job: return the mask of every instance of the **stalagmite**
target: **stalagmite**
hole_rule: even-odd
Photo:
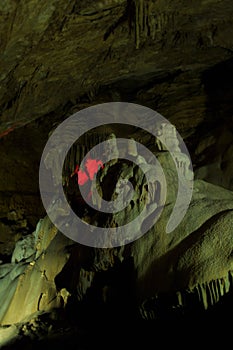
[[[106,156],[111,156],[111,159],[118,160],[119,153],[117,143],[116,135],[113,133],[111,134],[110,134],[108,138],[105,142],[105,150]]]
[[[138,153],[137,150],[137,146],[135,140],[131,138],[132,139],[128,140],[128,153],[130,156],[137,157]]]
[[[174,152],[173,154],[178,168],[181,169],[183,175],[186,179],[191,181],[193,178],[193,174],[190,168],[191,162],[189,157],[184,153],[178,152]]]
[[[175,126],[172,125],[167,123],[162,123],[158,126],[156,126],[154,131],[156,136],[155,144],[158,148],[158,150],[170,150],[173,152],[180,152],[179,142]]]

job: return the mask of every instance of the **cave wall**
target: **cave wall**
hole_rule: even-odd
[[[86,305],[86,300],[92,305],[99,297],[101,306],[107,300],[115,311],[120,304],[122,310],[132,301],[142,305],[141,316],[147,319],[156,315],[157,294],[171,291],[176,293],[175,305],[178,311],[189,300],[190,294],[195,296],[206,309],[232,290],[232,263],[231,255],[233,166],[232,152],[233,128],[232,108],[233,94],[232,16],[233,1],[201,0],[189,3],[184,0],[157,1],[143,0],[75,1],[53,0],[43,3],[38,0],[8,0],[0,2],[0,180],[0,257],[3,276],[15,264],[13,271],[7,278],[3,290],[3,295],[10,293],[1,316],[4,324],[21,321],[35,312],[67,306],[68,313],[76,312],[77,302],[68,297],[73,294]],[[147,106],[157,111],[174,124],[186,143],[192,158],[198,190],[192,208],[196,214],[190,214],[172,241],[164,239],[164,235],[154,237],[153,231],[150,236],[139,241],[132,247],[126,246],[125,250],[106,252],[75,246],[63,237],[44,219],[45,230],[38,220],[45,217],[45,211],[41,202],[38,183],[38,171],[42,152],[51,131],[64,119],[83,108],[100,103],[114,101],[127,101]],[[15,244],[24,241],[33,232],[33,238],[26,256]],[[24,305],[24,313],[19,313],[19,302],[23,295],[27,295]],[[120,283],[127,283],[128,295]],[[120,303],[114,304],[120,294]],[[144,144],[148,145],[151,140],[147,138]],[[122,279],[119,272],[126,271]],[[218,186],[207,185],[202,180]],[[39,239],[34,232],[41,232]],[[220,239],[224,241],[219,250]],[[165,227],[161,222],[160,232]],[[5,263],[10,263],[5,271]],[[47,252],[44,256],[41,247]]]

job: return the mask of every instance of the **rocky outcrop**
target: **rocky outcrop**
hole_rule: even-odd
[[[1,159],[0,178],[0,225],[2,232],[0,251],[0,260],[8,262],[16,240],[35,228],[36,222],[45,215],[39,196],[38,185],[38,166],[43,148],[48,136],[48,130],[67,116],[90,105],[111,101],[124,101],[135,102],[152,108],[168,118],[177,128],[189,147],[196,173],[196,177],[232,190],[232,162],[231,158],[232,128],[232,34],[232,2],[228,0],[221,2],[214,0],[191,5],[178,1],[157,1],[142,0],[128,1],[68,2],[62,0],[43,5],[37,0],[25,0],[17,4],[13,1],[4,2],[0,5],[1,27],[0,49],[1,53],[0,78],[1,85],[0,98],[0,153]],[[9,212],[17,212],[17,218],[10,231],[11,238],[9,244],[5,238],[10,230],[4,224],[12,220],[8,218]],[[81,153],[86,151],[80,148]]]
[[[41,335],[59,335],[59,339],[75,338],[76,329],[66,332],[64,328],[78,318],[96,321],[107,310],[107,320],[111,315],[149,320],[173,319],[202,309],[206,312],[223,303],[232,293],[232,212],[233,208],[232,149],[233,132],[232,115],[233,78],[232,33],[232,0],[195,1],[191,4],[184,1],[150,0],[68,1],[10,0],[0,2],[0,160],[0,324],[0,337],[2,344],[10,339],[39,339]],[[137,153],[136,141],[143,144],[156,154],[166,177],[168,190],[165,205],[155,226],[137,240],[132,241],[130,232],[126,232],[122,246],[102,249],[84,246],[64,236],[47,218],[39,195],[38,174],[41,155],[50,132],[67,117],[76,112],[92,105],[115,101],[127,101],[150,107],[165,116],[176,127],[190,151],[195,174],[194,193],[189,209],[180,225],[170,234],[166,234],[166,225],[173,210],[177,192],[177,174],[171,157],[162,143],[140,130],[110,126],[87,133],[70,149],[64,165],[63,182],[69,202],[85,222],[115,227],[138,216],[144,205],[148,205],[148,211],[161,208],[160,184],[150,177],[151,169]],[[91,146],[110,139],[106,155],[114,147],[116,160],[120,153],[114,143],[115,135],[129,138],[128,151],[133,160],[137,159],[151,180],[150,194],[141,170],[134,164],[111,161],[97,177],[98,191],[107,200],[119,199],[118,203],[128,203],[128,210],[105,217],[85,206],[78,191],[75,168]],[[173,148],[179,155],[175,161],[186,178],[190,180],[190,163],[186,156],[180,157],[179,145],[176,141]],[[60,138],[46,159],[46,167],[56,174],[58,150],[62,145]],[[58,213],[59,205],[55,197],[50,208],[65,221],[69,212],[67,208]],[[128,179],[135,185],[135,197],[129,200]],[[159,137],[163,134],[164,124],[154,130]],[[97,209],[102,206],[97,196],[93,199]],[[64,136],[63,144],[72,132],[72,127]],[[108,174],[116,183],[115,189],[108,180]],[[170,128],[169,135],[173,138],[175,129]],[[152,203],[156,192],[158,201]]]
[[[7,265],[1,265],[1,270],[3,273],[1,284],[1,292],[5,299],[4,304],[4,308],[1,308],[1,317],[4,324],[9,324],[25,320],[31,315],[42,310],[52,309],[55,307],[61,307],[63,301],[59,293],[57,293],[55,282],[54,280],[56,275],[62,268],[67,260],[67,255],[64,248],[70,243],[68,239],[57,232],[56,228],[51,224],[49,219],[45,218],[44,220],[38,223],[37,229],[33,236],[29,236],[18,242],[12,256],[12,263]],[[61,248],[63,253],[59,256]],[[34,244],[32,249],[32,240]]]
[[[25,0],[17,4],[13,1],[1,4],[1,32],[0,49],[1,53],[0,130],[0,153],[2,165],[0,169],[0,225],[2,233],[0,251],[0,260],[9,262],[16,240],[34,229],[37,221],[45,215],[39,196],[38,185],[38,166],[43,148],[48,136],[48,131],[57,123],[74,112],[94,104],[111,101],[129,101],[148,106],[162,114],[175,125],[189,147],[196,173],[196,177],[232,190],[232,169],[231,152],[232,130],[232,55],[231,51],[232,43],[232,2],[228,0],[221,2],[214,0],[191,5],[178,1],[156,1],[143,0],[127,1],[69,2],[61,1],[42,5],[38,0]],[[10,212],[16,212],[17,218],[15,222],[8,218]],[[9,227],[5,227],[11,225],[10,233],[11,239],[7,242]],[[222,137],[218,136],[220,126]]]
[[[226,294],[232,291],[232,227],[233,193],[202,181],[196,181],[194,195],[189,209],[181,225],[168,235],[165,231],[165,224],[170,214],[173,204],[171,203],[165,207],[161,217],[153,229],[136,241],[119,248],[104,249],[90,248],[75,243],[58,232],[47,217],[40,221],[33,236],[35,251],[31,256],[31,247],[32,237],[26,237],[22,243],[18,243],[14,251],[11,264],[1,266],[2,275],[1,280],[1,292],[5,298],[4,307],[1,311],[1,324],[23,322],[39,311],[51,311],[55,308],[68,310],[74,301],[77,305],[89,299],[93,291],[98,295],[99,301],[105,305],[113,303],[125,303],[124,298],[134,300],[134,308],[141,310],[142,317],[149,318],[158,316],[154,310],[159,303],[160,295],[174,295],[173,304],[167,307],[176,308],[181,307],[185,309],[189,307],[189,301],[196,300],[197,305],[206,309],[217,302]],[[119,269],[125,277],[125,286],[120,278],[115,280],[115,275]],[[121,221],[120,216],[115,216],[113,222]]]
[[[71,208],[88,224],[105,227],[118,228],[140,216],[143,208],[147,210],[137,224],[124,230],[119,242],[115,244],[116,236],[105,236],[108,241],[101,241],[102,247],[94,248],[79,244],[74,235],[74,241],[68,238],[59,231],[50,220],[48,216],[38,222],[35,232],[25,236],[16,243],[11,259],[11,263],[0,265],[1,283],[0,291],[4,299],[4,306],[1,310],[1,325],[16,324],[28,321],[34,315],[55,310],[64,310],[68,315],[87,303],[95,307],[100,304],[104,307],[110,305],[118,305],[121,314],[129,312],[128,308],[139,316],[145,319],[156,319],[160,317],[161,309],[161,299],[167,313],[185,312],[195,305],[200,309],[206,309],[218,303],[220,299],[232,291],[232,250],[233,192],[200,180],[195,180],[193,195],[189,208],[183,220],[170,234],[165,231],[176,201],[178,188],[177,169],[188,182],[192,180],[190,160],[181,150],[174,127],[163,124],[155,127],[160,140],[153,138],[151,146],[166,177],[166,183],[158,168],[143,157],[139,152],[137,143],[132,136],[124,147],[125,160],[121,159],[121,145],[112,130],[105,131],[105,165],[97,174],[95,186],[91,186],[91,195],[89,199],[83,197],[83,202],[77,201],[80,196],[78,189],[77,179],[73,180],[71,173],[77,161],[81,144],[75,143],[70,149],[64,165],[63,182]],[[45,165],[50,171],[56,187],[58,182],[56,178],[61,153],[55,151],[66,142],[66,132],[44,159]],[[101,213],[102,203],[96,200],[95,193],[96,187],[101,196],[107,200],[113,210],[112,214],[105,216]],[[69,210],[65,212],[54,208],[54,201],[52,197],[53,211],[59,219],[72,227],[72,223],[68,221]],[[146,230],[145,235],[142,229],[149,217],[158,215],[157,222]],[[102,139],[95,133],[85,142],[91,147]],[[95,205],[95,212],[88,204],[84,210],[84,200]],[[132,198],[129,193],[130,189],[129,181],[133,184],[134,190]],[[163,194],[165,185],[167,189],[167,197]],[[172,146],[172,157],[168,150]],[[95,230],[90,234],[95,236]],[[82,236],[88,233],[82,232]]]

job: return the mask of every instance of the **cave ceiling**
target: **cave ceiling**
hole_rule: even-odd
[[[135,102],[146,105],[156,110],[175,123],[184,137],[193,133],[195,128],[210,118],[211,111],[210,100],[215,100],[225,90],[225,103],[230,97],[229,84],[230,80],[229,73],[221,67],[221,62],[226,62],[232,74],[233,20],[233,4],[231,0],[190,1],[166,0],[155,1],[149,0],[64,1],[66,0],[43,2],[36,0],[5,0],[0,2],[0,48],[1,52],[0,79],[0,132],[5,135],[15,129],[40,118],[56,116],[63,117],[90,104],[111,101],[124,101]],[[218,104],[219,114],[225,107]]]

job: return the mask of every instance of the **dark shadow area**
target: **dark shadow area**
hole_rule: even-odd
[[[189,144],[189,150],[192,155],[192,159],[194,164],[194,168],[202,166],[208,163],[208,161],[214,159],[218,156],[216,147],[216,143],[205,149],[205,157],[200,156],[196,157],[195,151],[200,141],[213,136],[217,139],[220,134],[225,132],[225,131],[233,133],[233,83],[232,85],[233,77],[233,59],[229,59],[218,64],[210,68],[203,72],[201,82],[203,84],[206,97],[206,106],[205,117],[196,130],[194,137],[192,137],[191,144]]]
[[[204,137],[208,133],[213,132],[217,129],[225,124],[233,131],[233,83],[232,85],[233,77],[233,59],[229,59],[214,66],[204,72],[202,76],[202,83],[204,87],[206,95],[206,116],[204,122],[199,126],[197,131],[199,135]]]
[[[209,69],[204,72],[203,76],[202,81],[204,85],[207,97],[207,101],[206,105],[207,109],[206,122],[207,122],[206,126],[211,124],[212,127],[218,126],[220,123],[232,121],[233,111],[233,83],[232,85],[233,77],[233,58],[228,60],[220,63]],[[233,123],[230,123],[231,127],[233,126]]]

